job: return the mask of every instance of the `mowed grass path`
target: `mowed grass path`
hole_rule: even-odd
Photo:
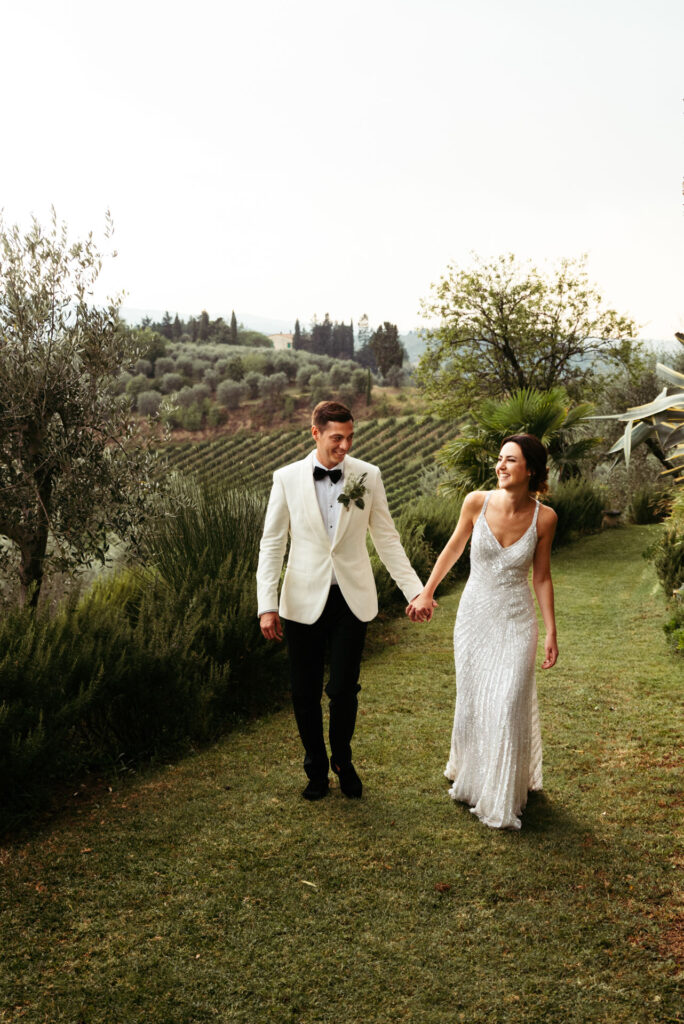
[[[301,756],[288,709],[253,723],[185,761],[73,800],[84,805],[0,852],[2,899],[0,1021],[120,1024],[419,1022],[557,1022],[563,1024],[678,1021],[677,955],[682,953],[682,907],[676,896],[677,867],[684,862],[676,834],[682,815],[680,740],[682,664],[668,654],[660,626],[664,612],[652,568],[640,556],[657,527],[635,527],[585,539],[554,558],[561,656],[558,666],[538,679],[545,755],[545,792],[530,799],[520,834],[489,830],[448,798],[442,771],[448,750],[454,699],[452,628],[459,593],[445,596],[433,624],[417,628],[403,619],[374,625],[365,664],[354,758],[366,784],[362,801],[348,801],[337,790],[314,806],[301,800]]]

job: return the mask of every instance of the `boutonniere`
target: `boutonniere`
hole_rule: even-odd
[[[365,480],[367,475],[365,472],[359,477],[350,475],[345,487],[337,500],[343,504],[349,512],[352,501],[358,508],[363,509],[365,504],[362,496],[366,493]]]

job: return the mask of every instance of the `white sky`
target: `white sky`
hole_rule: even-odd
[[[163,0],[0,0],[2,113],[1,118],[0,203],[7,221],[46,220],[51,202],[76,233],[101,230],[107,206],[115,217],[117,257],[103,278],[109,292],[126,289],[126,306],[225,316],[232,309],[281,319],[285,329],[325,313],[346,321],[367,312],[373,325],[388,318],[405,331],[420,323],[419,303],[450,262],[467,263],[471,250],[487,257],[508,251],[537,263],[588,252],[590,275],[608,302],[637,319],[644,337],[668,338],[684,326],[683,83],[684,4],[679,0],[445,0],[231,0]]]

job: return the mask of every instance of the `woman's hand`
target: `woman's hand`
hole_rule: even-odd
[[[433,611],[439,604],[431,597],[422,592],[410,602],[406,609],[406,614],[412,622],[428,622],[432,617]]]
[[[558,657],[558,649],[556,635],[547,633],[545,641],[545,655],[544,660],[541,666],[542,669],[548,669],[552,667],[556,664]]]

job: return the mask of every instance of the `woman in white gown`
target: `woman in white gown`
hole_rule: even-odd
[[[547,490],[546,450],[536,437],[522,433],[504,439],[496,466],[498,489],[492,492],[472,492],[465,497],[457,528],[437,560],[424,590],[409,606],[406,613],[416,622],[431,618],[435,589],[463,552],[471,533],[471,572],[461,598],[454,631],[457,695],[451,749],[445,772],[452,784],[449,796],[470,805],[472,812],[489,827],[519,829],[528,791],[542,789],[542,753],[535,678],[535,662],[538,634],[536,612],[528,584],[529,567],[533,566],[533,585],[546,629],[544,669],[553,667],[558,656],[550,562],[550,551],[557,520],[554,510],[539,503],[533,495]]]

